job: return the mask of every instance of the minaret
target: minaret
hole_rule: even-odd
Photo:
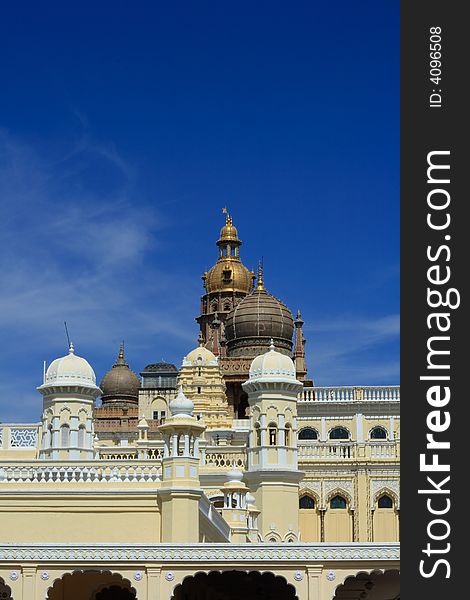
[[[250,436],[248,452],[248,468],[244,478],[255,498],[257,507],[260,511],[259,522],[259,533],[264,541],[291,541],[298,540],[299,531],[298,516],[298,501],[299,483],[305,475],[298,468],[298,458],[296,434],[297,398],[303,384],[296,379],[295,367],[292,359],[276,351],[271,341],[270,350],[252,361],[249,373],[249,379],[242,386],[247,393],[250,410]]]
[[[74,346],[70,343],[68,355],[58,358],[51,363],[45,372],[43,384],[36,389],[43,395],[42,435],[41,448],[38,456],[43,459],[62,460],[92,460],[94,456],[93,447],[94,435],[92,415],[95,399],[101,394],[101,390],[96,384],[96,378],[93,369],[85,359],[75,355]]]
[[[162,460],[162,486],[159,493],[161,501],[161,518],[162,528],[161,541],[174,543],[181,542],[194,543],[199,542],[199,500],[202,494],[199,478],[199,443],[200,437],[205,428],[193,415],[194,405],[184,394],[181,386],[175,399],[171,401],[169,407],[171,415],[158,429],[164,440],[164,456]]]
[[[302,329],[304,322],[301,317],[300,308],[297,313],[297,316],[294,322],[295,328],[295,341],[294,360],[297,377],[300,381],[304,381],[307,374],[307,367],[305,357],[305,344],[306,340],[304,338]]]

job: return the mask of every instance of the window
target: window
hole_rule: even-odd
[[[345,509],[347,505],[346,501],[342,496],[336,495],[330,501],[330,508],[333,509]]]
[[[61,447],[69,447],[70,433],[69,426],[67,425],[62,425],[61,428]]]
[[[166,415],[166,411],[164,410],[162,410],[160,414],[160,417],[162,420],[165,419]]]
[[[86,431],[84,426],[80,426],[78,430],[78,447],[80,448],[84,448],[85,446],[85,435]]]
[[[380,497],[378,501],[378,508],[384,508],[388,509],[393,508],[393,501],[391,497],[385,494]]]
[[[200,394],[201,394],[201,387],[198,387],[197,389],[197,393]]]
[[[349,439],[349,434],[348,430],[342,427],[335,427],[335,428],[331,430],[329,437],[331,439]]]
[[[255,426],[255,442],[257,446],[261,446],[261,431],[259,423],[256,423]]]
[[[318,432],[314,429],[309,427],[301,429],[298,436],[299,441],[300,440],[317,440],[318,438]]]
[[[313,498],[307,495],[305,495],[300,497],[299,502],[299,508],[302,509],[314,509],[315,507],[315,502]]]
[[[285,431],[285,446],[291,446],[291,434],[292,430],[290,424],[286,424]]]
[[[159,418],[159,412],[157,411],[153,411],[153,418],[154,420],[158,420]]]
[[[271,423],[268,427],[269,439],[269,445],[273,446],[277,445],[277,427],[275,424]]]
[[[228,282],[231,281],[232,277],[232,271],[229,269],[225,269],[227,270],[223,270],[223,280],[224,282]]]
[[[370,433],[370,438],[373,439],[387,439],[387,433],[385,429],[383,427],[377,426],[372,429]]]

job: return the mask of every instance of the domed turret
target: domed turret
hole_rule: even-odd
[[[239,248],[242,243],[239,239],[237,229],[233,224],[232,217],[226,212],[226,224],[221,228],[220,237],[217,243],[219,250],[219,257],[217,262],[209,271],[204,273],[203,277],[204,283],[207,293],[227,291],[249,293],[253,288],[254,273],[249,271],[242,263],[239,256]]]
[[[136,374],[130,369],[125,359],[123,345],[121,344],[119,353],[115,363],[111,369],[106,373],[101,382],[100,386],[102,390],[102,402],[104,405],[109,404],[127,403],[138,404],[138,394],[140,386],[140,381]]]
[[[65,356],[55,359],[49,366],[45,374],[43,385],[38,388],[40,390],[44,388],[70,386],[79,386],[98,390],[95,373],[89,363],[83,358],[75,355],[72,342],[69,348],[69,353]]]
[[[290,357],[277,351],[276,350],[272,339],[269,352],[258,356],[252,361],[249,372],[249,378],[252,380],[263,378],[276,379],[291,379],[296,380],[296,373],[294,363]]]
[[[263,280],[262,270],[260,265],[258,276],[258,283],[256,288],[252,293],[241,300],[232,310],[227,317],[225,328],[225,333],[228,356],[255,356],[269,348],[271,339],[273,339],[279,351],[291,355],[294,324],[292,314],[286,305],[265,290]]]

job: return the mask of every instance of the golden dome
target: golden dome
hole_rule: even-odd
[[[239,292],[245,294],[250,293],[253,288],[254,272],[248,270],[241,261],[239,255],[239,249],[241,242],[238,237],[238,233],[230,216],[224,208],[226,215],[226,223],[222,228],[220,234],[220,238],[217,242],[219,249],[219,257],[217,263],[207,272],[203,274],[204,285],[207,293],[227,291]]]

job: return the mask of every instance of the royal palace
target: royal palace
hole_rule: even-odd
[[[256,274],[245,267],[240,256],[241,241],[229,213],[219,237],[216,265],[203,274],[204,291],[197,320],[200,337],[178,366],[164,362],[149,363],[137,374],[130,368],[122,344],[114,364],[98,383],[93,368],[71,343],[67,353],[48,364],[37,391],[43,410],[38,423],[0,424],[0,600],[397,600],[399,596],[399,474],[400,437],[399,386],[317,387],[307,369],[302,317],[270,293],[261,265]]]

